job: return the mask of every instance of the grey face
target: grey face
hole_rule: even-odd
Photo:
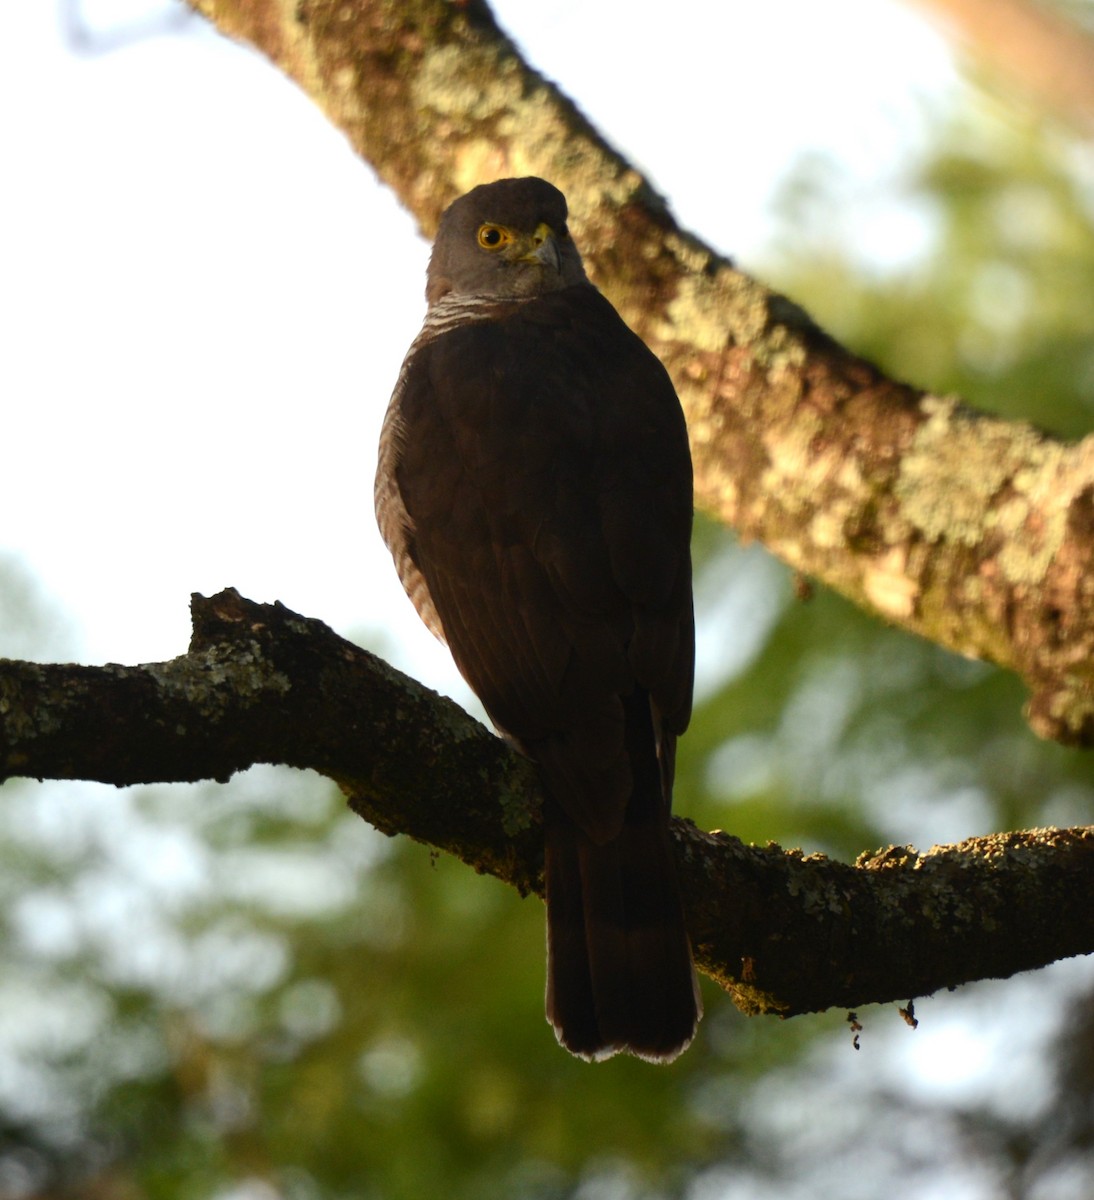
[[[431,304],[448,295],[472,295],[502,298],[527,298],[587,281],[580,255],[568,233],[566,200],[560,191],[542,179],[528,178],[503,180],[480,186],[455,201],[442,215],[428,270],[427,298]]]

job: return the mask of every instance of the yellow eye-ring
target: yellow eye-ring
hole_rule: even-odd
[[[512,234],[503,227],[488,223],[480,226],[477,235],[478,244],[483,248],[489,250],[498,250],[512,240]]]

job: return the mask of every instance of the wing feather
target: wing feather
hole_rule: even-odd
[[[492,319],[473,321],[418,341],[405,367],[384,427],[393,444],[382,456],[376,501],[382,530],[422,616],[447,640],[457,664],[499,727],[541,763],[565,811],[597,842],[618,834],[632,781],[624,740],[623,698],[638,685],[650,693],[657,721],[672,736],[688,724],[694,655],[689,541],[692,516],[691,471],[685,424],[673,387],[660,363],[591,285],[580,285],[517,304],[500,304]],[[548,363],[540,349],[546,336],[554,342]]]

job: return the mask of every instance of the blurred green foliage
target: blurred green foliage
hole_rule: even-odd
[[[788,1021],[744,1020],[712,986],[697,1044],[669,1069],[622,1059],[591,1068],[559,1051],[544,1021],[542,906],[404,839],[387,840],[349,815],[331,785],[311,776],[259,768],[225,788],[115,789],[8,782],[0,808],[0,1200],[41,1196],[157,1200],[502,1200],[924,1195],[1079,1197],[1094,1194],[1091,977],[1049,972],[938,1002],[938,1021],[965,1019],[966,1041],[998,1022],[1000,1044],[1015,1046],[1039,1013],[1038,1060],[1019,1085],[1029,1100],[1016,1113],[1001,1075],[988,1072],[977,1096],[925,1100],[901,1078],[900,1057],[911,1035],[892,1013],[865,1015],[864,1049],[856,1056],[843,1012]],[[702,520],[695,539],[700,643],[698,708],[680,753],[677,808],[702,825],[848,858],[892,841],[929,845],[998,829],[1087,822],[1094,807],[1091,757],[1036,741],[1021,722],[1022,688],[1013,678],[892,630],[824,590],[798,600],[789,570]],[[925,247],[896,269],[864,269],[819,165],[811,163],[786,191],[784,249],[761,272],[844,341],[897,375],[1069,435],[1089,431],[1094,405],[1094,171],[1088,147],[973,93],[964,111],[935,130],[935,144],[896,200],[925,230]],[[23,658],[50,644],[44,604],[13,562],[0,563],[4,651]],[[1066,1058],[1053,1057],[1065,1007],[1071,1036]]]

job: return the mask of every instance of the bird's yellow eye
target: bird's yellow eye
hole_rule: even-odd
[[[511,241],[512,237],[509,231],[502,227],[492,224],[484,224],[478,230],[477,239],[480,246],[488,250],[495,250],[499,249]]]

